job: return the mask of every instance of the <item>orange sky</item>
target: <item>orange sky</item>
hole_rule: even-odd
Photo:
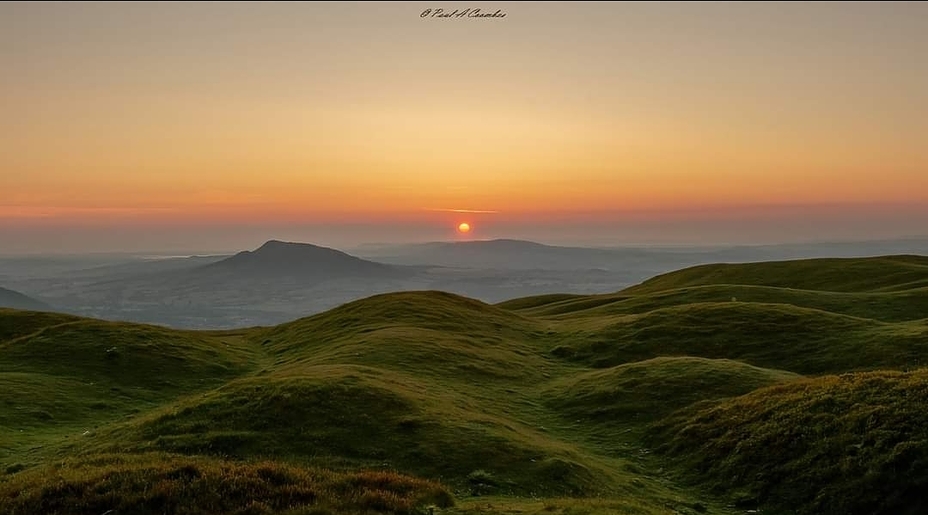
[[[750,206],[835,205],[849,213],[865,204],[928,206],[928,4],[492,4],[482,8],[507,12],[505,19],[422,19],[418,13],[432,4],[18,4],[0,5],[0,227],[106,225],[170,227],[196,223],[225,224],[451,223],[462,218],[436,209],[495,210],[480,217],[485,226],[497,219],[533,223],[704,215],[735,220]]]

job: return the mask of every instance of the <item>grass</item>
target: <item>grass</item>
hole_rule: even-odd
[[[0,342],[0,365],[6,371],[26,373],[40,373],[65,377],[86,378],[124,388],[161,389],[187,391],[192,384],[234,377],[249,367],[251,352],[238,346],[232,337],[226,341],[207,334],[176,331],[152,326],[85,319],[67,323],[47,326],[34,333]]]
[[[660,309],[637,315],[585,319],[578,323],[567,322],[563,325],[576,329],[562,334],[561,343],[551,350],[554,355],[600,368],[662,356],[691,356],[715,359],[737,359],[753,365],[805,374],[818,374],[881,368],[911,368],[928,362],[928,324],[924,321],[888,323],[784,304],[724,302],[691,304]]]
[[[632,496],[610,499],[580,498],[517,499],[506,497],[492,497],[472,499],[458,503],[445,513],[466,515],[485,514],[562,515],[594,515],[599,514],[622,515],[695,515],[706,512],[708,508],[700,502],[669,502],[661,506],[656,506]]]
[[[132,450],[154,449],[193,454],[208,454],[241,458],[259,456],[304,463],[323,462],[355,467],[395,468],[426,477],[440,478],[466,491],[469,473],[485,467],[496,479],[495,490],[511,494],[568,494],[606,488],[587,465],[570,468],[560,475],[552,468],[570,462],[571,453],[557,442],[548,440],[513,421],[480,412],[462,398],[424,393],[428,386],[396,375],[362,367],[343,366],[309,370],[308,376],[252,379],[236,382],[132,428],[120,444],[122,451],[130,441]]]
[[[9,515],[26,515],[40,513],[49,515],[119,513],[154,515],[169,513],[180,515],[211,515],[219,513],[234,515],[253,515],[283,513],[295,515],[375,512],[401,514],[426,513],[426,506],[447,507],[453,504],[452,496],[440,484],[385,471],[364,471],[345,473],[296,467],[270,462],[236,463],[212,459],[160,454],[104,455],[76,460],[67,460],[15,475],[12,479],[0,483],[0,511]]]
[[[613,427],[636,426],[656,420],[697,402],[738,396],[769,385],[796,380],[802,376],[792,373],[755,367],[736,361],[686,357],[661,357],[573,375],[553,382],[546,393],[547,402],[563,416],[583,419]]]
[[[79,317],[55,313],[31,311],[23,311],[6,308],[0,308],[0,343],[26,336],[50,327],[83,320]]]
[[[924,514],[928,506],[928,411],[928,368],[906,373],[887,371],[826,376],[762,389],[712,407],[680,413],[657,424],[651,438],[662,451],[684,461],[687,478],[734,494],[742,505],[761,504],[789,513],[812,514]]]
[[[714,265],[673,272],[611,295],[547,295],[491,305],[443,292],[406,292],[373,296],[279,326],[220,332],[172,330],[154,326],[99,321],[48,313],[0,310],[0,512],[102,513],[111,508],[143,514],[141,506],[235,513],[413,513],[435,503],[437,513],[608,513],[651,514],[740,513],[751,502],[765,510],[816,510],[845,495],[844,513],[922,505],[920,475],[898,473],[901,460],[928,451],[922,432],[902,423],[922,423],[913,410],[925,407],[915,370],[928,360],[928,259],[908,255],[854,260],[814,260],[743,265]],[[886,439],[858,465],[819,466],[817,448],[838,452],[829,434],[842,434],[840,442],[869,437]],[[766,456],[746,428],[773,437],[785,428],[811,428],[820,423],[828,429],[807,435],[807,446]],[[872,486],[853,479],[851,472],[869,480],[890,479],[879,491],[885,505],[876,505],[849,490]],[[830,391],[835,375],[855,371],[854,379],[882,368],[862,388]],[[897,413],[878,426],[859,425],[857,405]],[[815,403],[824,396],[843,399],[829,421],[816,419]],[[834,496],[810,500],[803,492],[830,488]],[[360,477],[392,478],[378,491]],[[315,502],[292,501],[312,490]],[[891,476],[878,456],[897,467]],[[139,485],[162,484],[156,492]]]
[[[718,303],[734,301],[749,303],[783,304],[887,322],[899,322],[925,319],[928,312],[928,287],[924,287],[894,291],[862,292],[841,292],[809,290],[757,285],[708,284],[669,289],[638,295],[622,292],[611,294],[552,299],[544,297],[531,297],[507,302],[500,305],[510,307],[524,315],[563,319],[592,318],[614,315],[641,314],[663,308],[669,308],[700,303]]]
[[[648,293],[691,286],[718,284],[758,285],[787,288],[836,292],[859,292],[894,291],[928,286],[928,256],[903,256],[864,258],[827,258],[740,264],[714,264],[698,266],[658,276],[626,290],[627,293],[637,294]]]

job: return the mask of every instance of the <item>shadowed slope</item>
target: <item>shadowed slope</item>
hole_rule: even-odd
[[[700,483],[708,482],[738,499],[743,506],[755,504],[801,514],[848,514],[857,515],[921,514],[928,508],[928,398],[928,369],[911,372],[875,372],[822,377],[766,388],[707,409],[687,411],[660,423],[651,439],[662,451],[674,457],[683,476]]]
[[[795,380],[802,377],[792,373],[755,367],[740,362],[723,359],[714,360],[689,357],[662,357],[579,374],[555,381],[546,391],[547,402],[566,417],[579,417],[593,422],[616,426],[630,426],[653,421],[674,411],[700,401],[738,396],[769,385]]]
[[[499,304],[497,306],[526,316],[564,319],[625,314],[640,314],[658,309],[697,303],[738,301],[743,303],[786,304],[852,316],[890,322],[912,321],[928,318],[928,287],[889,292],[836,292],[747,285],[702,285],[638,294],[623,293],[583,296],[579,295],[559,297],[555,296],[532,297]]]
[[[0,308],[0,347],[5,341],[29,335],[50,326],[85,320],[85,318],[64,314],[47,312],[25,311],[13,309]]]
[[[64,443],[119,419],[156,407],[168,400],[214,387],[253,368],[254,353],[245,348],[239,334],[176,331],[153,326],[110,322],[46,313],[10,311],[0,311],[0,327],[3,333],[12,337],[0,342],[0,449],[11,454],[0,453],[0,459],[27,459],[25,451],[43,452],[55,446],[51,443]]]
[[[69,377],[127,387],[149,387],[153,385],[162,385],[182,390],[193,382],[210,378],[231,377],[249,367],[248,356],[229,343],[204,333],[179,331],[154,326],[82,319],[46,327],[34,333],[0,343],[0,366],[6,372],[40,373]]]
[[[890,324],[789,305],[730,302],[694,304],[656,310],[639,315],[575,322],[576,330],[559,336],[564,343],[552,349],[553,355],[603,367],[662,356],[693,356],[717,359],[737,359],[758,366],[807,374],[815,374],[879,368],[905,368],[928,362],[928,326],[921,322]]]
[[[607,490],[611,479],[608,471],[592,463],[583,464],[568,446],[514,420],[484,412],[477,401],[401,375],[365,366],[307,367],[301,376],[273,376],[237,381],[204,396],[177,404],[169,412],[157,414],[127,428],[119,444],[112,447],[106,434],[100,435],[99,450],[154,450],[244,458],[267,457],[300,463],[315,463],[341,467],[370,467],[395,469],[429,478],[440,478],[462,489],[468,485],[468,474],[483,469],[494,476],[494,489],[509,494],[565,495],[590,494]]]

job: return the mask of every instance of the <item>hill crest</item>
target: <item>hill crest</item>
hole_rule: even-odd
[[[400,267],[363,259],[335,249],[307,243],[287,242],[276,240],[270,240],[253,251],[243,251],[217,262],[199,267],[200,271],[234,271],[240,273],[269,275],[292,274],[315,276],[319,278],[334,278],[340,276],[390,276],[402,271]]]

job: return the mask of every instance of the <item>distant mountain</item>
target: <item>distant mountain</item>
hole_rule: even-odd
[[[29,283],[30,288],[68,312],[93,317],[192,328],[224,328],[274,324],[329,309],[343,303],[380,293],[415,290],[443,290],[492,302],[553,292],[584,293],[613,292],[653,275],[646,272],[629,272],[616,265],[614,273],[588,266],[582,269],[479,267],[435,266],[427,260],[414,260],[420,264],[391,264],[365,259],[337,250],[310,244],[272,240],[253,250],[222,257],[169,259],[114,265]],[[505,248],[498,263],[503,264],[508,260],[525,264],[534,253],[527,247],[554,248],[528,242],[504,240],[491,245]],[[449,248],[448,255],[453,259],[456,248]],[[499,252],[492,248],[489,256]]]
[[[26,310],[41,311],[51,311],[52,307],[45,303],[18,292],[0,287],[0,307]]]
[[[394,246],[365,250],[365,257],[388,263],[415,265],[429,265],[471,268],[577,270],[599,269],[618,270],[647,264],[653,261],[655,252],[645,249],[612,249],[554,246],[524,240],[506,239],[458,242],[437,242]],[[673,263],[668,263],[667,270],[671,269],[681,260],[673,258]]]
[[[385,279],[405,276],[410,273],[406,268],[362,259],[337,250],[305,243],[298,243],[270,240],[254,251],[244,251],[217,262],[204,265],[193,270],[196,274],[202,274],[211,276],[215,274],[262,278],[283,278],[316,281],[345,278],[370,278]]]
[[[633,272],[637,279],[699,264],[720,263],[739,263],[824,257],[863,257],[902,254],[928,254],[928,239],[908,239],[852,242],[818,242],[772,245],[652,246],[591,248],[547,245],[530,241],[509,239],[490,240],[455,242],[437,242],[417,244],[369,246],[358,248],[357,253],[364,257],[386,263],[413,265],[430,265],[469,268],[491,268],[507,270],[545,269],[550,270],[581,270],[600,269],[615,272]]]

